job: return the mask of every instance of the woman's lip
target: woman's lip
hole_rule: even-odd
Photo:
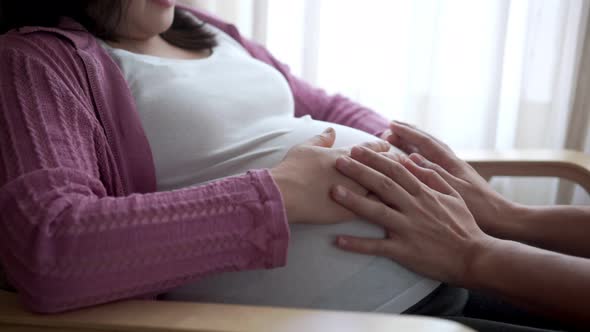
[[[170,7],[174,6],[176,1],[174,0],[151,0],[154,2],[159,5],[167,8]]]

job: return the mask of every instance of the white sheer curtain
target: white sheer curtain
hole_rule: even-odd
[[[525,149],[536,148],[561,149],[566,147],[587,150],[588,117],[584,116],[586,103],[574,107],[588,12],[588,2],[583,0],[416,0],[397,1],[376,0],[210,0],[193,2],[237,24],[244,33],[267,45],[278,58],[290,65],[293,71],[309,81],[332,92],[340,92],[392,118],[414,123],[444,140],[457,150],[474,149]],[[556,201],[558,184],[556,180],[501,179],[493,181],[496,188],[513,199],[532,204],[550,204]],[[589,196],[577,188],[573,200],[579,204],[590,204]],[[563,185],[560,192],[571,198],[571,189]],[[571,123],[581,118],[587,123]],[[585,92],[577,90],[578,98]]]

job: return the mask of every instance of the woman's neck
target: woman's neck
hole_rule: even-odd
[[[156,35],[152,37],[144,39],[138,39],[120,38],[116,41],[107,41],[107,44],[112,47],[122,49],[134,53],[155,56],[164,58],[181,59],[202,59],[208,57],[212,54],[212,50],[193,51],[180,48],[169,43],[159,35]]]
[[[116,41],[109,41],[106,43],[115,48],[123,49],[131,52],[135,53],[158,56],[163,51],[170,47],[170,46],[160,35],[156,35],[148,38],[137,39],[125,38],[120,38]]]

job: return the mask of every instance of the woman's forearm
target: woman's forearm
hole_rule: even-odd
[[[117,197],[107,196],[101,183],[80,170],[76,171],[63,168],[25,174],[0,189],[0,206],[4,207],[0,220],[1,237],[0,256],[4,268],[26,307],[35,312],[54,313],[129,298],[164,292],[172,288],[214,273],[229,271],[277,267],[285,265],[289,233],[278,189],[267,171],[253,171],[248,174],[219,180],[203,185],[174,191]]]
[[[531,309],[565,321],[590,322],[590,315],[588,311],[588,299],[590,299],[590,260],[552,252],[511,241],[494,239],[480,248],[474,258],[466,276],[465,286],[493,293],[506,298],[516,303],[525,304]]]
[[[587,240],[590,233],[590,207],[584,206],[569,206],[535,207],[516,205],[510,212],[505,214],[504,220],[499,220],[497,228],[492,235],[506,239],[525,243],[549,250],[561,252],[566,254],[590,258],[590,241]]]

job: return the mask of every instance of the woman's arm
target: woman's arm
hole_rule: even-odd
[[[587,237],[590,232],[590,207],[569,206],[537,207],[525,206],[508,201],[492,189],[490,185],[467,163],[459,159],[449,147],[435,138],[416,128],[402,123],[392,123],[392,129],[395,134],[388,139],[391,143],[407,153],[415,153],[410,157],[420,165],[435,171],[440,175],[456,190],[461,194],[482,229],[491,235],[500,238],[522,242],[543,248],[568,254],[590,258],[590,242]]]
[[[328,191],[331,183],[351,181],[336,172],[331,165],[336,158],[347,152],[327,148],[333,143],[335,133],[331,131],[294,148],[277,169],[252,171],[244,175],[219,180],[205,185],[174,191],[115,197],[104,178],[111,166],[105,133],[82,89],[76,88],[77,77],[43,57],[5,46],[0,51],[0,209],[0,258],[9,278],[28,307],[37,312],[58,312],[131,297],[160,293],[212,273],[239,270],[277,267],[285,264],[289,233],[286,214],[291,222],[337,222],[351,213],[330,201]],[[380,151],[387,151],[390,144],[383,142],[373,144]],[[310,193],[310,183],[317,189]]]
[[[347,236],[339,238],[338,245],[344,249],[361,253],[389,257],[416,272],[449,283],[463,287],[479,289],[499,295],[543,313],[568,321],[590,323],[586,302],[590,296],[590,260],[547,251],[519,243],[493,238],[481,231],[460,195],[437,173],[430,169],[421,167],[408,158],[397,156],[386,156],[361,149],[354,149],[351,158],[338,160],[337,167],[344,174],[353,179],[375,194],[379,200],[365,198],[340,187],[335,188],[333,197],[336,201],[367,220],[385,227],[388,239],[367,239]]]
[[[285,264],[289,230],[280,193],[269,171],[261,170],[196,187],[175,191],[117,197],[110,196],[102,180],[107,161],[104,133],[93,112],[68,83],[76,78],[61,76],[49,65],[28,54],[4,47],[0,52],[0,210],[0,258],[8,276],[29,308],[39,312],[57,312],[132,297],[158,293],[211,273],[236,270],[277,267]]]
[[[389,128],[389,121],[378,113],[356,103],[341,95],[329,95],[323,90],[315,87],[292,74],[287,66],[274,57],[265,47],[243,37],[235,27],[212,16],[195,9],[184,7],[203,20],[216,26],[238,41],[253,57],[270,65],[282,73],[289,83],[295,100],[295,115],[299,117],[309,115],[318,120],[340,124],[361,130],[374,135],[379,136]]]

